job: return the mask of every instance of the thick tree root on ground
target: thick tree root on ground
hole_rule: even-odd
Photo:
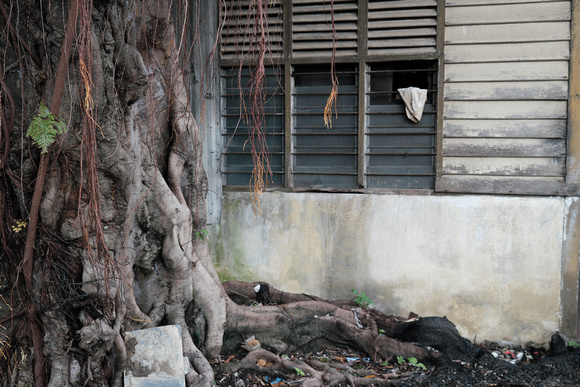
[[[482,357],[486,351],[460,336],[453,324],[444,317],[421,317],[413,316],[409,319],[386,315],[378,311],[364,308],[351,301],[325,301],[315,296],[282,292],[264,283],[246,283],[233,281],[222,284],[228,295],[236,304],[228,303],[228,314],[222,354],[232,354],[252,335],[261,348],[253,350],[251,345],[244,346],[251,351],[241,362],[221,364],[220,373],[229,373],[244,369],[250,369],[263,372],[275,371],[295,376],[297,367],[306,374],[305,385],[334,385],[342,382],[351,385],[388,385],[392,383],[379,374],[365,375],[358,370],[354,371],[349,365],[340,363],[325,363],[314,361],[294,362],[279,356],[298,349],[315,350],[326,348],[349,348],[366,353],[373,362],[394,361],[397,357],[412,358],[427,364],[448,364],[457,359],[464,360]]]

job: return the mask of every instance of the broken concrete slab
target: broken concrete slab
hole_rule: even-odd
[[[170,387],[185,387],[185,372],[180,325],[164,326],[136,331],[126,332],[125,337],[125,344],[127,352],[127,358],[124,379],[125,387],[155,387],[159,386]]]

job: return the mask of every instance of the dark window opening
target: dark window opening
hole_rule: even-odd
[[[432,61],[407,61],[376,64],[370,64],[368,71],[370,89],[368,96],[368,107],[366,117],[366,161],[365,178],[367,188],[430,189],[434,187],[434,174],[436,139],[436,63]],[[427,90],[427,97],[421,120],[417,122],[411,121],[406,115],[404,102],[400,96],[398,88],[415,87]]]

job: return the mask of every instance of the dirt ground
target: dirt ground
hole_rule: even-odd
[[[545,387],[552,386],[580,386],[580,348],[576,346],[567,346],[564,342],[550,348],[522,347],[503,347],[495,343],[485,343],[480,346],[484,349],[477,359],[467,362],[446,358],[437,364],[412,364],[414,359],[400,359],[386,363],[377,363],[354,351],[338,350],[307,353],[295,352],[288,355],[289,359],[307,362],[314,360],[338,364],[348,364],[355,375],[369,380],[364,385],[413,386],[515,386]],[[301,375],[301,371],[297,370],[295,375],[269,372],[267,365],[257,370],[243,370],[230,374],[219,374],[219,364],[214,364],[217,374],[216,385],[237,387],[250,386],[293,386],[300,385],[308,380],[308,375]],[[222,359],[222,362],[228,361],[235,362],[243,357],[245,353],[241,353]]]

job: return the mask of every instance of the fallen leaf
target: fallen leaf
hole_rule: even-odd
[[[264,367],[265,367],[267,363],[266,360],[262,359],[258,359],[257,362],[257,366]]]

